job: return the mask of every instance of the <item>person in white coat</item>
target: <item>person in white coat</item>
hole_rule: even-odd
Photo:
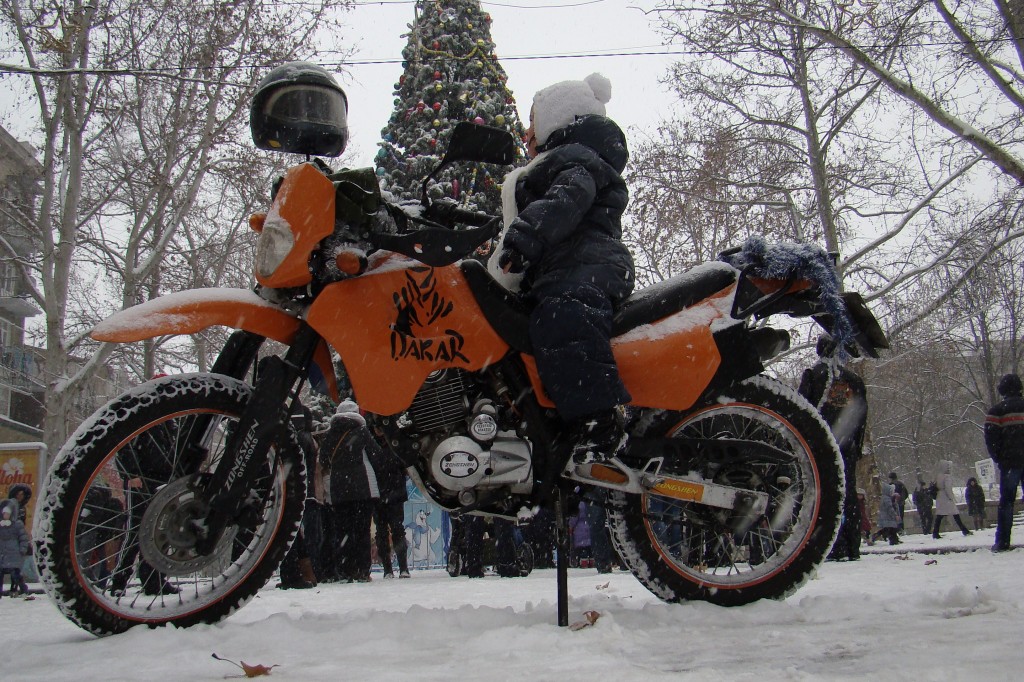
[[[952,462],[948,460],[940,460],[936,471],[935,479],[938,489],[938,493],[935,502],[935,513],[932,538],[940,539],[940,530],[942,521],[945,516],[951,516],[964,536],[972,535],[971,531],[966,527],[960,517],[952,486]]]

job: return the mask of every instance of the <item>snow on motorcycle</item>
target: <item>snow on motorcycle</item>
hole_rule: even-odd
[[[258,235],[255,290],[207,289],[169,294],[112,315],[91,331],[95,340],[120,344],[223,326],[234,330],[210,371],[157,378],[121,394],[86,420],[57,455],[47,477],[35,529],[36,557],[45,589],[68,619],[97,635],[117,633],[139,624],[187,626],[220,621],[245,604],[270,579],[297,533],[306,493],[306,471],[291,420],[307,383],[339,399],[335,354],[376,437],[395,454],[424,494],[446,510],[516,519],[582,485],[605,490],[609,533],[619,555],[636,578],[665,601],[700,600],[728,606],[791,594],[825,558],[837,531],[844,491],[837,444],[817,412],[791,388],[764,376],[764,363],[789,347],[789,334],[764,323],[770,315],[811,316],[852,352],[876,356],[886,338],[857,293],[838,293],[833,266],[818,248],[783,249],[758,242],[634,294],[616,311],[613,347],[619,371],[634,401],[623,409],[631,444],[621,456],[604,463],[572,465],[566,432],[538,376],[527,331],[528,309],[468,255],[498,232],[498,220],[427,196],[427,186],[448,164],[471,161],[509,166],[515,149],[508,132],[467,123],[456,126],[441,163],[424,183],[423,202],[417,211],[383,201],[372,169],[333,173],[315,157],[340,155],[347,138],[345,94],[323,69],[292,63],[271,72],[256,91],[252,107],[253,140],[261,148],[306,155],[306,161],[289,169],[276,188],[270,210],[249,221]],[[559,570],[560,606],[564,599],[564,571]]]

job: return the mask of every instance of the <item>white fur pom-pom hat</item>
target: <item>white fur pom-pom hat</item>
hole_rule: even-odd
[[[578,117],[595,114],[602,115],[606,113],[605,104],[611,99],[611,81],[599,73],[593,73],[581,81],[563,81],[542,89],[535,94],[533,100],[533,125],[537,144],[542,146],[553,132],[570,124]]]

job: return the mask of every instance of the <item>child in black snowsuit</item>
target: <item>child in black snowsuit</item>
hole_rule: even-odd
[[[631,255],[621,241],[621,218],[629,198],[621,173],[629,155],[622,130],[604,115],[611,88],[609,80],[594,73],[583,81],[564,81],[540,90],[534,98],[526,137],[531,163],[506,177],[503,192],[503,206],[507,228],[497,262],[505,273],[523,273],[521,288],[533,305],[530,323],[530,336],[541,378],[561,416],[574,428],[574,460],[579,463],[605,460],[621,451],[626,441],[615,408],[631,399],[618,374],[610,343],[613,310],[634,288],[634,268]]]

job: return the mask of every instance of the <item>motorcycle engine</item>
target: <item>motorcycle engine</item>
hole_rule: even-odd
[[[515,495],[528,495],[533,487],[533,470],[530,444],[507,425],[515,422],[472,379],[460,370],[445,370],[431,375],[420,390],[409,409],[398,421],[399,428],[405,433],[416,434],[418,450],[423,453],[423,473],[447,494],[456,497],[460,505],[474,504],[482,492],[503,492]]]

